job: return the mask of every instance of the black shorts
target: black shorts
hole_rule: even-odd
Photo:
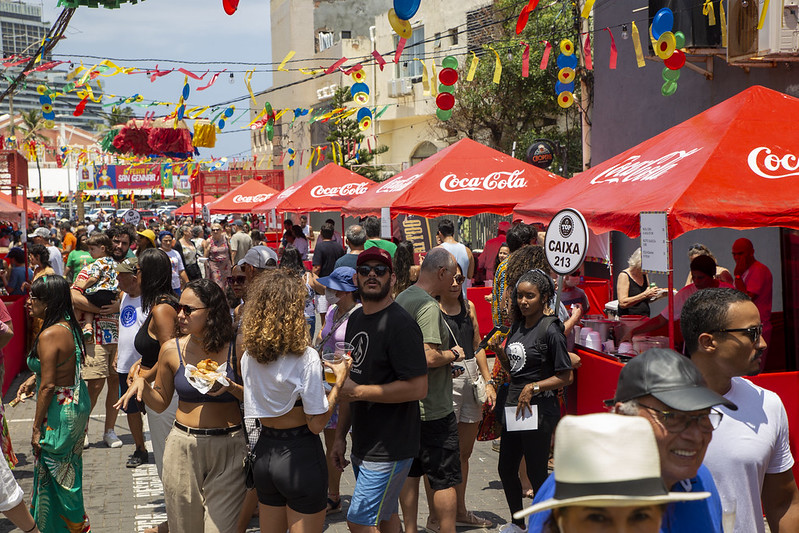
[[[93,305],[97,307],[102,307],[111,304],[115,299],[117,295],[117,291],[105,290],[99,290],[91,294],[86,293],[85,296],[88,301]]]
[[[129,400],[127,408],[122,407],[122,411],[127,414],[144,413],[145,411],[143,402],[139,402],[134,396]],[[126,393],[128,389],[127,379],[129,374],[125,373],[118,373],[119,385],[119,395],[120,397]]]
[[[457,485],[462,482],[457,419],[453,412],[445,417],[437,420],[421,422],[421,433],[420,450],[411,467],[408,477],[420,477],[426,474],[432,490],[443,490]]]
[[[320,437],[312,433],[306,426],[282,430],[262,427],[259,439],[255,447],[256,460],[254,470],[255,486],[259,502],[266,505],[278,507],[287,506],[298,513],[313,514],[326,509],[328,483],[327,464]]]

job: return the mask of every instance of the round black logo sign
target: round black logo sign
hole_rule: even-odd
[[[562,219],[559,226],[559,231],[560,235],[564,238],[569,238],[574,230],[574,222],[570,216],[566,215]]]

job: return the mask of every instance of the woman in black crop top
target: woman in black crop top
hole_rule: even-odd
[[[152,386],[142,377],[138,377],[117,405],[125,405],[133,397],[142,398],[147,407],[157,412],[165,411],[176,390],[179,398],[175,423],[166,442],[162,478],[170,533],[202,533],[206,523],[214,523],[214,531],[234,531],[245,489],[243,465],[246,448],[239,405],[243,392],[239,377],[240,369],[236,355],[233,323],[224,294],[217,284],[203,278],[189,283],[181,295],[178,317],[181,336],[164,344],[160,349],[155,380]],[[202,394],[191,385],[185,375],[187,365],[196,365],[207,358],[220,365],[227,363],[228,385]]]

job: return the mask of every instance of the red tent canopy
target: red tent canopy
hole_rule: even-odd
[[[352,214],[379,214],[381,207],[390,207],[392,212],[418,215],[427,217],[449,214],[469,216],[485,212],[507,215],[521,199],[532,197],[564,181],[563,178],[469,139],[462,139],[375,187],[347,204],[343,211]]]
[[[640,234],[640,213],[646,211],[664,211],[668,213],[669,235],[672,239],[686,232],[702,228],[725,227],[740,229],[773,226],[799,228],[799,205],[795,200],[799,195],[799,139],[796,122],[799,111],[799,99],[759,86],[754,86],[692,118],[576,176],[557,187],[518,205],[514,212],[526,221],[548,222],[559,209],[570,207],[579,210],[596,233],[618,230],[633,238]]]
[[[27,202],[27,214],[29,217],[52,216],[53,212],[46,208],[28,199]],[[23,198],[21,194],[17,195],[16,199],[12,203],[12,197],[9,195],[4,193],[0,193],[0,199],[13,204],[20,208],[20,210],[24,209],[23,204]]]
[[[197,216],[200,216],[203,205],[212,203],[218,199],[213,196],[205,194],[198,194],[187,203],[175,210],[174,215],[179,216],[191,216],[194,211],[193,203],[196,202],[196,208]]]
[[[209,205],[210,214],[250,213],[255,206],[260,204],[269,199],[278,192],[270,187],[254,179],[250,179],[224,195],[214,202]]]
[[[252,209],[256,213],[265,213],[273,209],[284,212],[338,211],[352,199],[367,192],[370,186],[377,185],[373,181],[333,163],[329,164],[287,188],[272,198]]]
[[[17,206],[10,201],[10,197],[8,200],[5,199],[6,195],[0,193],[0,220],[11,221],[21,221],[21,216],[23,212],[23,209]]]

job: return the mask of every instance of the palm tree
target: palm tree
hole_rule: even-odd
[[[46,137],[39,133],[44,127],[44,120],[39,110],[22,111],[21,115],[23,122],[19,127],[19,128],[23,133],[20,143],[31,140],[37,141],[45,141]]]
[[[117,126],[126,124],[131,118],[134,118],[134,112],[132,108],[128,107],[122,107],[112,106],[110,112],[99,112],[98,114],[106,122],[103,124],[99,124],[97,128],[98,132],[107,132]]]

